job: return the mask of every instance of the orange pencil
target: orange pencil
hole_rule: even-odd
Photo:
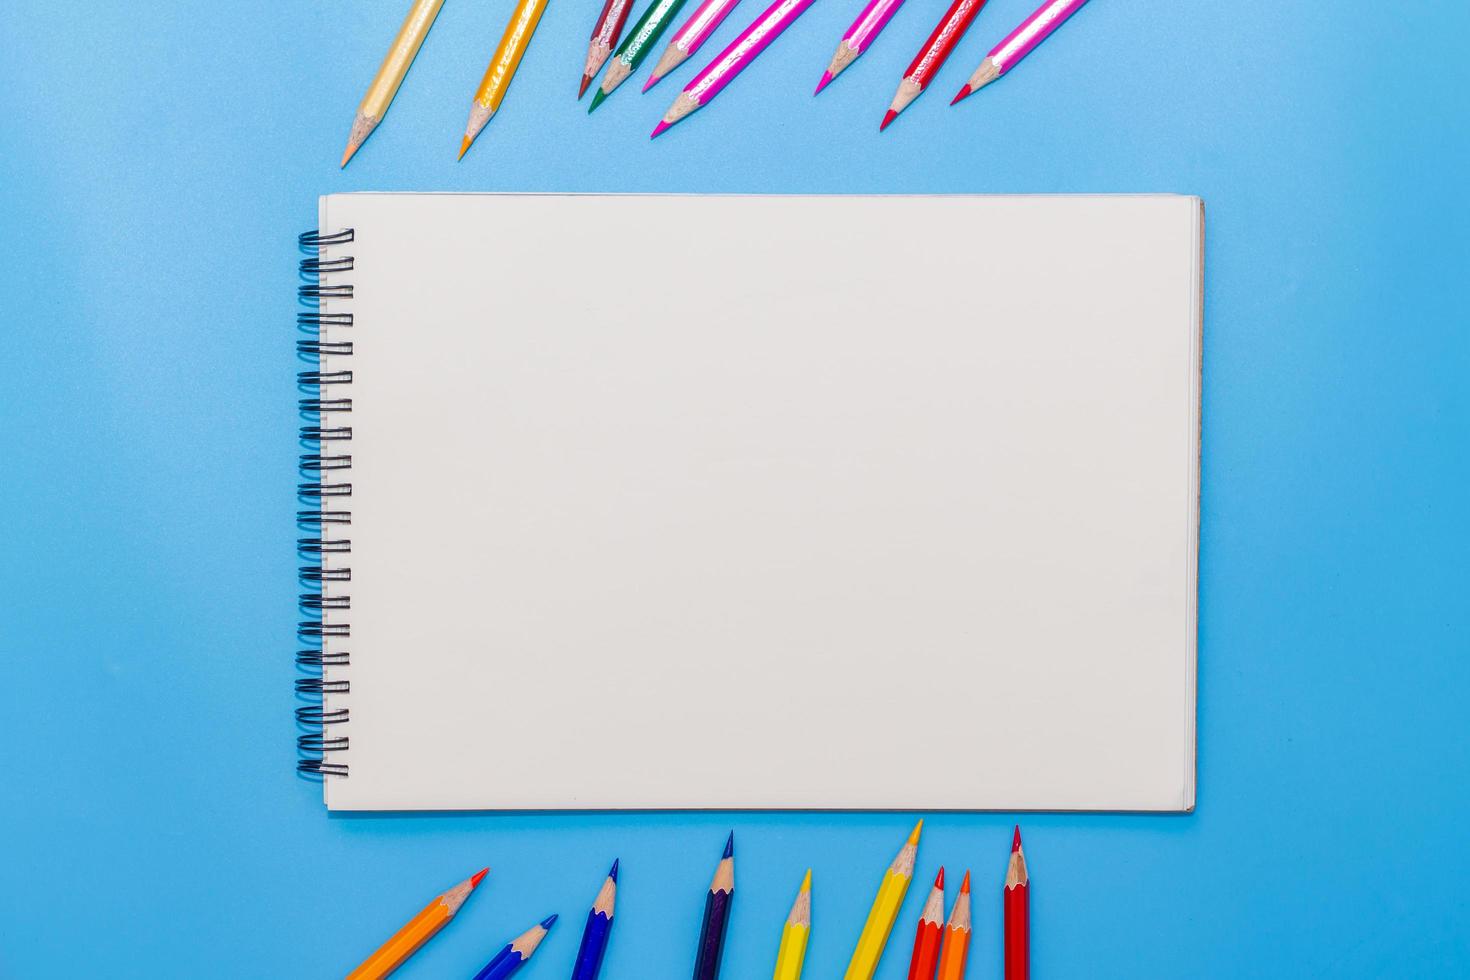
[[[944,902],[944,868],[940,867],[933,886],[924,906],[919,920],[907,980],[933,980],[939,957],[943,926]]]
[[[347,980],[380,980],[393,972],[450,921],[488,872],[486,868],[436,897],[367,959],[349,974]]]
[[[970,875],[967,869],[944,933],[943,944],[939,959],[937,980],[963,980],[971,934],[971,922]]]

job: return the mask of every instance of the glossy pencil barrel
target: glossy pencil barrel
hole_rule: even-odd
[[[953,0],[950,6],[909,65],[880,127],[884,128],[916,98],[925,90],[951,54],[985,4],[986,0]]]
[[[707,66],[693,78],[676,99],[651,135],[656,136],[691,112],[707,104],[736,77],[793,22],[810,7],[813,0],[776,0]]]
[[[998,44],[987,56],[996,66],[1000,74],[1004,74],[1015,64],[1025,57],[1073,14],[1085,4],[1088,0],[1051,0],[1039,8]]]
[[[617,51],[589,108],[589,113],[636,71],[652,50],[663,33],[687,0],[655,0],[645,11]]]
[[[711,893],[707,896],[705,911],[696,953],[696,958],[692,976],[694,980],[714,980],[719,974],[729,917],[732,893],[720,891]]]
[[[601,912],[593,911],[589,914],[571,976],[571,980],[595,980],[600,970],[611,928],[611,919]]]

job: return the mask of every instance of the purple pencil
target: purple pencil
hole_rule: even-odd
[[[862,54],[887,24],[905,0],[869,0],[840,42],[827,69],[823,74],[813,94],[820,93],[831,81]]]
[[[651,134],[653,139],[691,113],[705,105],[748,66],[759,54],[812,4],[813,0],[776,0],[708,65],[694,77],[675,100]]]
[[[1087,2],[1087,0],[1048,0],[991,50],[967,82],[952,100],[951,106],[967,97],[975,91],[994,81],[1007,72]]]
[[[644,86],[642,91],[646,92],[663,77],[675,69],[696,52],[735,7],[740,0],[703,0],[694,12],[679,29],[657,62]]]

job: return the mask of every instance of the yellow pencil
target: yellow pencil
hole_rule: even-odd
[[[436,18],[444,0],[415,0],[359,106],[350,131],[346,148],[340,164],[343,168],[381,121]]]
[[[871,980],[876,970],[913,875],[919,839],[923,823],[922,818],[916,825],[885,874],[845,974],[845,980]]]
[[[773,976],[773,980],[800,980],[810,933],[810,902],[811,872],[809,868],[784,926]]]
[[[545,8],[547,0],[519,0],[475,95],[459,152],[461,160],[477,136],[498,109],[501,103]]]

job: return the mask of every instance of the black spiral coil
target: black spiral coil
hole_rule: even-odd
[[[330,233],[310,232],[298,236],[299,249],[309,256],[300,260],[298,301],[309,308],[297,314],[298,328],[317,334],[296,344],[297,357],[314,363],[312,369],[298,372],[299,408],[308,423],[301,426],[298,439],[306,450],[299,455],[298,501],[310,508],[297,511],[296,524],[310,535],[297,538],[297,551],[307,562],[298,571],[304,589],[298,600],[304,617],[296,626],[300,645],[295,660],[300,675],[295,680],[296,709],[298,772],[311,778],[346,777],[349,767],[331,754],[348,750],[350,739],[337,728],[350,720],[349,708],[341,706],[340,697],[351,692],[348,680],[328,675],[331,669],[350,665],[350,653],[337,647],[350,636],[350,624],[328,619],[329,615],[351,611],[351,596],[327,591],[332,584],[352,581],[351,568],[336,565],[337,556],[351,554],[351,541],[334,530],[351,523],[351,512],[335,503],[340,498],[350,498],[353,486],[339,475],[352,467],[352,456],[347,450],[353,431],[342,416],[350,416],[353,401],[342,393],[352,382],[352,371],[322,361],[353,356],[353,342],[324,338],[321,332],[353,327],[353,313],[320,309],[323,300],[333,305],[352,298],[353,287],[334,278],[355,268],[352,255],[321,255],[322,248],[346,245],[356,240],[352,228]],[[321,281],[328,274],[334,281]]]

